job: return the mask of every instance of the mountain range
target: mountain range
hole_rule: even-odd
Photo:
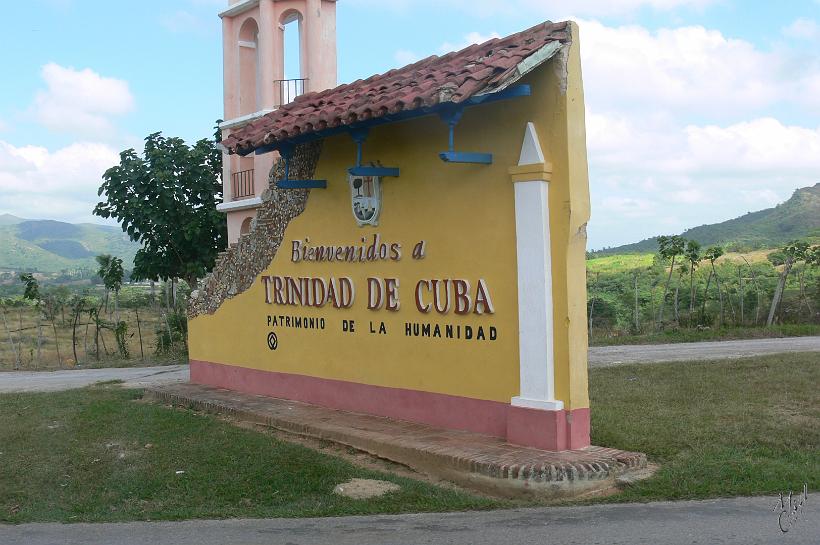
[[[745,251],[764,248],[773,248],[795,239],[820,237],[820,182],[811,187],[797,189],[788,200],[773,207],[755,212],[750,212],[742,216],[722,222],[691,228],[680,234],[685,238],[696,240],[704,247],[715,245],[723,246],[729,250]],[[606,249],[595,252],[595,256],[614,254],[655,252],[657,248],[657,236],[639,242]]]
[[[95,255],[110,254],[122,258],[126,269],[133,268],[133,259],[140,245],[131,241],[119,227],[84,223],[74,224],[52,220],[34,220],[21,218],[8,214],[0,214],[0,268],[25,271],[56,272],[68,269],[96,269]],[[777,247],[793,239],[812,237],[820,238],[820,182],[811,187],[797,189],[788,200],[774,207],[754,212],[723,222],[691,228],[681,233],[684,238],[697,240],[702,246],[721,245],[730,250],[748,250]],[[613,254],[654,252],[657,248],[657,236],[639,242],[593,252],[596,256]]]
[[[96,269],[95,255],[109,254],[122,258],[126,269],[132,269],[134,256],[140,245],[130,241],[128,237],[119,227],[84,223],[75,224],[52,220],[33,220],[21,218],[8,214],[0,214],[0,269],[10,269],[26,271],[57,272],[67,269]]]

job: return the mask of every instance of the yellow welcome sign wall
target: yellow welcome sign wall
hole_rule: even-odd
[[[559,450],[589,445],[585,269],[585,228],[589,213],[583,98],[576,26],[565,23],[566,39],[549,41],[557,45],[494,100],[481,100],[459,110],[454,124],[451,109],[371,125],[364,131],[317,132],[323,142],[311,180],[295,180],[294,185],[326,181],[326,187],[310,189],[303,209],[269,241],[279,249],[245,290],[225,298],[210,312],[198,312],[188,325],[192,382],[504,437],[511,442]],[[365,174],[385,165],[399,169],[399,176],[351,176],[360,149]],[[233,252],[265,244],[259,228],[241,238]],[[454,127],[453,153],[445,161],[450,125]],[[305,189],[277,188],[277,197]],[[199,301],[211,296],[206,279]],[[226,143],[241,142],[241,133]]]

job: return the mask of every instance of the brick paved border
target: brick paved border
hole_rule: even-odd
[[[260,424],[288,432],[342,444],[406,465],[416,470],[485,492],[511,497],[534,495],[541,497],[575,497],[611,488],[617,476],[646,467],[645,454],[594,446],[576,450],[553,452],[509,444],[498,438],[464,431],[445,430],[422,424],[341,411],[298,402],[246,394],[194,384],[177,384],[146,389],[145,398],[172,405],[232,416],[244,421]]]

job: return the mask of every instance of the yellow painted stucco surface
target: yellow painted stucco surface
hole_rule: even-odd
[[[327,189],[312,190],[304,213],[289,224],[280,250],[264,274],[299,277],[351,277],[357,293],[351,309],[320,308],[266,304],[261,278],[250,289],[225,302],[215,314],[199,316],[190,321],[190,359],[272,371],[505,402],[519,394],[517,278],[513,182],[508,169],[517,165],[526,123],[535,122],[546,160],[552,167],[549,197],[552,244],[556,395],[570,409],[588,406],[586,370],[584,231],[589,212],[583,128],[567,128],[568,116],[583,123],[583,102],[577,46],[573,45],[568,58],[570,71],[567,92],[563,95],[553,59],[524,78],[532,87],[532,96],[468,108],[456,129],[456,150],[494,153],[492,166],[442,163],[437,154],[447,148],[447,125],[434,116],[373,128],[364,147],[364,160],[401,168],[400,178],[382,178],[383,199],[379,226],[358,227],[351,212],[347,168],[355,163],[355,145],[347,134],[325,139],[315,177],[329,181]],[[480,278],[487,282],[495,314],[422,314],[415,308],[415,284],[421,279],[468,279],[473,291]],[[291,241],[309,238],[312,245],[352,245],[377,233],[385,244],[401,243],[402,255],[400,261],[354,262],[291,262]],[[405,336],[405,323],[447,324],[497,329],[497,340],[470,340]],[[368,310],[366,277],[399,278],[400,311]],[[325,330],[267,326],[268,315],[325,318]],[[411,254],[415,243],[426,241],[426,258],[416,261]],[[267,334],[275,330],[279,342],[276,351],[268,349]],[[343,319],[355,321],[355,332],[343,332]],[[383,321],[388,334],[370,333],[371,325],[376,332]]]

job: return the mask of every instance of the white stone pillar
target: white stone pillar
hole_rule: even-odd
[[[563,402],[555,399],[552,278],[549,212],[549,185],[551,166],[545,161],[533,123],[528,123],[518,166],[510,169],[514,184],[516,233],[519,326],[520,395],[512,398],[511,404],[520,407],[555,411],[564,409]]]

